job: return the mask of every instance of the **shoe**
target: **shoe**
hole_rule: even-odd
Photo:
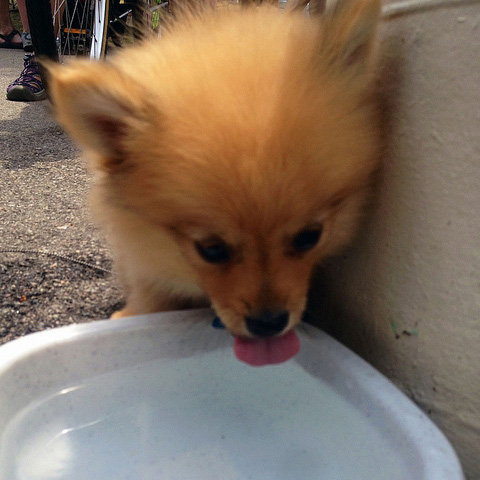
[[[0,44],[0,48],[15,49],[21,49],[23,48],[23,44],[22,42],[18,43],[13,42],[13,40],[16,35],[20,35],[18,31],[14,29],[10,34],[6,35],[0,34],[0,38],[4,41]]]
[[[6,99],[14,101],[26,101],[24,102],[44,100],[48,97],[44,88],[42,80],[40,76],[37,63],[33,55],[25,55],[24,60],[24,68],[19,77],[7,87],[7,94]]]

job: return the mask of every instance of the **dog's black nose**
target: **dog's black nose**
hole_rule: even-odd
[[[279,333],[287,326],[289,319],[289,313],[286,311],[267,311],[255,316],[246,316],[245,318],[247,330],[255,336],[264,337],[272,336]]]

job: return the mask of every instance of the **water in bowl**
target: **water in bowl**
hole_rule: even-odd
[[[312,376],[293,360],[283,365],[256,369],[242,364],[229,355],[212,352],[183,359],[162,359],[87,379],[79,385],[72,385],[28,406],[11,420],[0,442],[0,480],[290,480],[404,480],[410,477],[407,466],[391,444],[363,413],[337,393],[327,384]]]

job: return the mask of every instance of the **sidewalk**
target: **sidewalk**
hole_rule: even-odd
[[[5,99],[6,86],[18,76],[23,67],[23,51],[1,49],[0,54],[0,250],[16,249],[45,251],[68,256],[107,269],[111,268],[109,251],[100,232],[91,222],[87,206],[89,179],[78,151],[51,118],[48,102],[24,103],[10,102]],[[35,253],[24,254],[0,253],[0,344],[21,335],[46,328],[108,317],[122,299],[113,275],[68,261]]]

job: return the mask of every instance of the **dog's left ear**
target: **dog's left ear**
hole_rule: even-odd
[[[94,154],[94,168],[111,171],[123,166],[133,146],[132,142],[136,138],[135,132],[144,131],[152,121],[152,110],[141,91],[135,94],[136,84],[134,78],[128,77],[111,65],[102,62],[76,61],[69,66],[46,64],[48,83],[56,117],[58,121],[72,138],[85,150]]]

